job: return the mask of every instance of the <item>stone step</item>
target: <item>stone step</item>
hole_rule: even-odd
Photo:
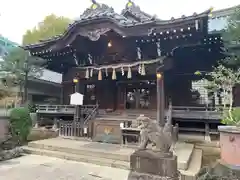
[[[130,163],[125,161],[113,160],[105,158],[96,157],[83,155],[73,154],[62,152],[48,150],[35,148],[24,146],[23,149],[25,153],[45,156],[52,157],[69,160],[94,164],[102,166],[105,166],[117,168],[128,170],[130,170]],[[186,170],[179,170],[181,175],[181,180],[196,180],[196,177],[201,168],[202,158],[202,150],[198,149],[194,149],[191,160],[189,164],[189,168]]]
[[[70,140],[58,138],[54,138],[52,139],[29,142],[27,147],[41,149],[45,150],[54,151],[72,154],[81,155],[92,157],[96,157],[113,160],[129,162],[130,160],[130,155],[134,152],[136,147],[134,148],[125,147],[120,145],[109,144],[103,143],[82,141]],[[175,154],[178,158],[178,169],[183,170],[189,169],[188,168],[192,153],[194,149],[194,145],[192,144],[182,142],[178,142],[175,147]]]
[[[38,141],[30,142],[27,147],[24,147],[25,152],[40,155],[50,156],[65,159],[72,160],[106,166],[114,167],[124,169],[129,169],[130,163],[129,164],[130,156],[136,149],[119,145],[110,144],[93,142],[85,141],[81,141],[71,140],[59,138],[54,138],[52,139],[42,140]],[[175,149],[175,153],[178,158],[178,169],[181,173],[185,179],[181,180],[188,180],[185,178],[190,178],[189,180],[194,180],[201,167],[202,157],[202,150],[194,149],[194,145],[189,143],[177,142]]]
[[[106,158],[96,157],[84,155],[76,154],[72,154],[64,152],[47,150],[45,149],[31,148],[33,147],[24,146],[23,149],[26,154],[32,154],[45,156],[52,157],[69,160],[80,162],[82,162],[94,164],[102,166],[114,167],[117,168],[129,170],[130,168],[130,163],[125,161],[115,160],[110,159]]]
[[[192,154],[194,150],[194,145],[189,143],[178,143],[180,142],[176,143],[174,153],[175,151],[175,155],[179,158],[177,158],[178,162],[178,169],[181,170],[187,170],[189,166],[189,163],[191,159]]]
[[[194,149],[193,153],[192,154],[191,159],[189,163],[189,166],[187,170],[179,170],[181,174],[181,180],[197,180],[197,175],[199,172],[201,168],[202,164],[202,155],[203,153],[201,149]]]
[[[41,141],[36,142],[36,141],[28,143],[28,147],[46,150],[60,152],[78,155],[82,155],[92,157],[96,157],[113,160],[120,161],[124,161],[129,162],[130,160],[130,154],[135,150],[131,149],[126,149],[126,151],[124,152],[125,149],[123,149],[120,153],[119,151],[116,153],[106,150],[93,148],[85,148],[81,146],[74,147],[70,145],[68,146],[67,144],[63,143],[65,145],[57,144],[59,145],[49,144],[45,143],[43,139],[42,144]],[[103,144],[107,146],[110,144],[98,143],[93,143],[99,145]],[[62,140],[66,142],[72,140]]]

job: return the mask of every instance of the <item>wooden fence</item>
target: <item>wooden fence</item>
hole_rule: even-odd
[[[94,119],[98,113],[98,105],[94,106],[91,106],[91,109],[90,106],[83,106],[82,109],[86,114],[85,118],[82,117],[82,122],[76,121],[60,121],[59,124],[59,136],[64,137],[91,137],[91,130],[89,122]]]

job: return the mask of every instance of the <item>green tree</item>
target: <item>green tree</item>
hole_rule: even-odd
[[[11,132],[13,140],[17,141],[20,145],[21,144],[25,142],[26,142],[28,135],[29,135],[32,124],[32,120],[31,119],[30,114],[27,108],[22,108],[22,107],[20,108],[14,108],[10,113],[10,122]]]
[[[41,59],[33,56],[30,56],[28,52],[25,51],[21,48],[13,48],[9,53],[4,59],[4,61],[0,62],[0,71],[7,87],[12,87],[17,86],[20,88],[19,91],[22,97],[21,91],[22,93],[23,86],[24,88],[24,97],[22,98],[26,103],[27,99],[27,94],[28,94],[27,90],[27,86],[28,78],[31,77],[36,78],[41,76],[42,74],[42,70],[43,69],[38,66],[36,66],[38,62],[39,63],[41,64],[45,61]]]
[[[60,16],[60,17],[57,16],[53,14],[50,15],[45,17],[45,18],[42,22],[38,23],[38,25],[32,29],[31,30],[27,30],[25,34],[23,36],[23,45],[36,43],[42,40],[50,38],[54,36],[62,34],[64,32],[71,22],[71,20],[65,17]]]
[[[223,34],[224,43],[225,47],[225,53],[228,57],[226,58],[226,62],[231,65],[238,66],[240,65],[240,6],[238,6],[235,8],[235,12],[228,18],[228,22],[226,30]]]

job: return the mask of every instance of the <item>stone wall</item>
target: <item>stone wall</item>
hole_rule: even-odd
[[[59,133],[58,130],[49,129],[41,128],[32,128],[30,133],[27,139],[29,141],[33,141],[52,138],[58,137]]]

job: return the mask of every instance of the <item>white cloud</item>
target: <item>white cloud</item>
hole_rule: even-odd
[[[18,43],[21,43],[22,36],[26,30],[35,26],[47,15],[53,13],[71,18],[75,18],[79,16],[85,9],[91,5],[91,0],[69,0],[65,1],[49,0],[34,1],[30,0],[23,0],[19,1],[15,0],[1,0],[0,13],[0,34],[1,34]],[[163,19],[167,19],[172,17],[178,17],[184,14],[189,15],[195,12],[201,12],[213,6],[217,9],[220,9],[230,7],[239,4],[239,0],[230,0],[226,1],[214,0],[209,1],[207,0],[169,0],[165,1],[161,0],[135,0],[135,3],[139,5],[141,9],[148,13],[153,15],[156,14],[159,18]],[[97,0],[97,2],[106,4],[113,7],[119,13],[124,7],[128,0]]]

